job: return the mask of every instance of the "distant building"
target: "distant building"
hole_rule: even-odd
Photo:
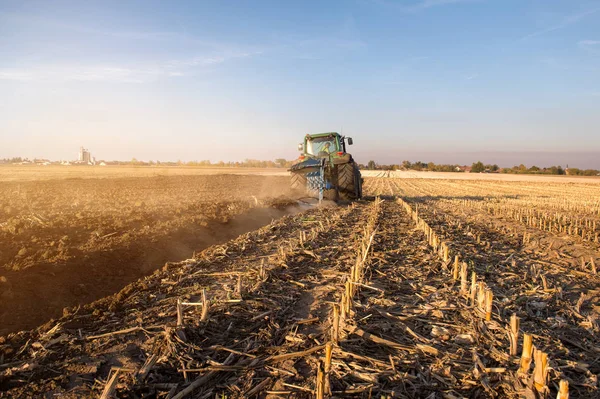
[[[80,149],[78,159],[78,163],[93,165],[95,164],[95,157],[92,157],[90,151],[82,146]]]

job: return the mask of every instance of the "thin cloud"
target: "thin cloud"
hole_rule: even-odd
[[[600,11],[600,7],[592,9],[576,14],[565,16],[562,21],[554,25],[544,29],[533,32],[524,36],[519,39],[524,40],[539,36],[561,29],[565,28],[569,26],[577,23],[584,18],[588,16],[596,13]]]
[[[313,48],[332,49],[337,48],[345,50],[356,50],[362,48],[366,46],[365,42],[361,40],[334,38],[336,37],[323,37],[319,38],[299,40],[296,44],[299,48]]]
[[[591,46],[600,45],[600,40],[583,40],[579,42],[579,44],[580,46],[585,47]]]
[[[294,59],[303,60],[313,61],[317,60],[321,60],[322,58],[313,55],[305,54],[299,54],[297,55],[292,55],[293,60]]]
[[[234,58],[242,58],[250,55],[246,53],[234,56],[221,56],[199,57],[194,57],[189,59],[181,60],[172,60],[168,62],[163,67],[167,69],[182,68],[189,68],[214,65],[223,63],[229,59]]]
[[[546,66],[556,69],[565,71],[569,71],[590,72],[596,73],[600,71],[600,67],[592,65],[585,64],[568,59],[559,59],[552,57],[545,57],[539,61]]]
[[[238,46],[233,44],[196,36],[180,31],[169,31],[121,30],[117,29],[111,30],[94,26],[89,26],[76,23],[66,22],[61,20],[40,15],[35,15],[11,12],[5,12],[0,10],[0,26],[3,23],[11,23],[19,26],[40,28],[52,31],[62,31],[66,33],[73,33],[79,36],[95,36],[100,38],[104,37],[110,39],[116,38],[131,42],[138,41],[154,42],[165,47],[172,43],[178,46],[184,44],[192,49],[203,52],[226,53],[226,54],[247,52],[256,54],[261,51],[261,48],[256,46]]]
[[[578,43],[579,47],[584,50],[592,54],[600,54],[600,40],[583,40]]]
[[[0,80],[24,81],[33,80],[33,76],[30,72],[16,69],[0,69]]]
[[[156,63],[155,65],[139,66],[103,65],[50,65],[43,67],[33,67],[0,69],[0,80],[6,80],[26,82],[31,81],[64,81],[99,82],[143,83],[153,81],[163,77],[180,77],[188,75],[202,68],[206,68],[226,62],[234,58],[250,57],[256,53],[238,53],[220,56],[200,56],[188,59],[172,60],[165,63]]]
[[[277,44],[265,48],[269,53],[282,55],[293,59],[310,60],[321,60],[333,57],[337,55],[350,53],[361,50],[369,46],[367,43],[359,38],[357,33],[351,32],[339,32],[335,31],[326,36],[306,37],[300,37],[297,35],[279,35],[276,40]]]
[[[415,68],[421,68],[425,64],[422,62],[432,58],[429,56],[411,56],[396,64],[392,70],[385,72],[381,70],[375,78],[375,79],[385,85],[405,85],[410,79],[410,77]]]
[[[430,56],[415,56],[408,59],[409,62],[415,62],[427,60],[431,58]]]
[[[371,0],[371,2],[376,4],[395,8],[403,12],[415,12],[440,6],[446,6],[454,4],[473,3],[482,1],[484,0],[421,0],[408,2],[403,0],[399,1],[385,0]]]
[[[67,23],[61,20],[40,15],[19,13],[15,12],[0,11],[0,19],[4,21],[22,26],[31,26],[55,31],[56,30],[66,31],[81,34],[116,37],[126,39],[152,40],[153,39],[173,39],[182,40],[190,37],[186,35],[178,32],[166,31],[114,31],[106,30],[74,23]]]
[[[132,68],[109,66],[87,66],[52,65],[43,67],[33,67],[18,69],[0,69],[0,80],[5,80],[26,82],[31,81],[92,81],[115,82],[142,83],[156,78],[162,73],[157,69],[148,69]]]
[[[433,7],[453,4],[473,2],[475,0],[424,0],[419,3],[420,4],[415,5],[415,7],[420,8],[429,8]]]

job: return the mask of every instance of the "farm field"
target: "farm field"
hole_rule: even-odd
[[[151,273],[166,262],[190,258],[194,253],[216,243],[221,243],[269,223],[274,218],[299,210],[287,195],[288,179],[275,177],[224,175],[208,176],[169,176],[0,182],[0,335],[23,329],[29,329],[60,315],[64,307],[87,303],[114,293],[138,278]]]
[[[114,166],[81,166],[73,165],[69,166],[55,165],[42,166],[36,165],[0,165],[0,181],[10,181],[14,182],[48,180],[67,179],[117,178],[134,177],[184,176],[224,175],[222,174],[247,175],[276,176],[287,176],[288,172],[284,169],[278,168],[256,168],[242,167],[238,168],[220,167],[167,166],[128,166],[124,165]]]
[[[589,177],[585,176],[549,175],[521,174],[489,173],[436,172],[424,171],[402,170],[392,171],[370,170],[364,170],[362,173],[364,177],[382,177],[400,179],[432,179],[455,180],[477,180],[505,182],[540,182],[563,183],[573,183],[600,184],[600,177],[594,176]]]
[[[118,293],[83,306],[69,306],[54,319],[34,329],[0,337],[0,397],[37,397],[56,394],[68,398],[105,396],[168,398],[201,397],[207,398],[412,397],[426,398],[497,397],[557,397],[560,390],[578,398],[597,398],[600,394],[600,279],[596,271],[600,261],[600,186],[586,181],[508,181],[390,178],[380,177],[365,178],[366,199],[348,205],[320,207],[290,214],[195,254],[193,258],[167,264],[124,287]],[[120,204],[117,213],[134,212],[123,219],[135,221],[135,209],[150,206],[149,215],[173,212],[172,224],[179,220],[173,207],[194,199],[193,187],[210,187],[212,179],[227,179],[221,186],[234,197],[225,209],[236,215],[248,210],[248,193],[261,192],[254,204],[287,205],[283,178],[261,176],[274,191],[257,190],[260,180],[195,176],[206,181],[176,185],[183,191],[175,202],[169,189],[155,205],[156,192],[137,199],[142,189],[120,201],[111,201],[107,186],[102,209]],[[42,267],[25,261],[9,263],[16,274]],[[190,218],[217,198],[216,194],[184,214]],[[59,216],[20,212],[46,222]],[[116,194],[126,189],[111,182]],[[7,318],[16,317],[15,310],[6,309]],[[210,219],[220,219],[218,209]],[[99,236],[113,233],[107,228]],[[97,280],[107,277],[98,271]]]
[[[119,178],[174,176],[210,176],[227,174],[242,175],[276,176],[287,177],[290,173],[283,168],[218,167],[166,166],[128,166],[124,165],[116,166],[65,166],[51,165],[47,166],[29,165],[0,165],[0,182],[4,181],[15,182],[49,180],[68,179]],[[542,182],[600,184],[600,177],[565,176],[520,174],[486,173],[461,173],[417,171],[395,171],[363,170],[361,174],[365,177],[384,177],[404,179],[423,179],[468,180]]]

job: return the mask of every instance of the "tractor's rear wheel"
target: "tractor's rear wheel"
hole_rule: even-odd
[[[339,201],[339,192],[338,187],[334,184],[337,180],[337,171],[335,167],[329,167],[325,169],[325,181],[330,183],[331,188],[327,189],[326,187],[323,191],[323,199],[331,201]]]
[[[323,190],[323,199],[331,201],[337,201],[339,198],[339,192],[334,188],[332,189],[327,189]]]
[[[362,194],[362,184],[360,173],[357,166],[354,162],[338,165],[337,166],[338,186],[340,199],[345,200],[353,200],[361,198]]]

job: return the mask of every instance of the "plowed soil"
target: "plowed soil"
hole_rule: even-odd
[[[94,179],[68,179],[44,181],[0,182],[0,335],[19,330],[32,328],[54,317],[60,316],[64,307],[84,304],[117,292],[127,284],[154,271],[166,262],[191,258],[195,252],[214,244],[224,242],[269,223],[273,219],[298,210],[287,196],[287,179],[274,177],[220,175],[216,176],[165,176],[142,178]]]

